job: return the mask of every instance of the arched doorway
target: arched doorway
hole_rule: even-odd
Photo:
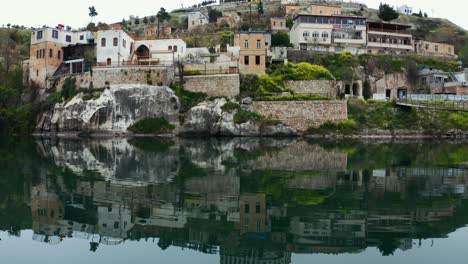
[[[360,92],[359,85],[358,83],[354,83],[352,87],[352,95],[355,96],[360,96]]]
[[[150,52],[148,47],[144,45],[140,45],[136,50],[136,53],[138,60],[147,59],[149,59]]]
[[[112,62],[111,58],[108,58],[107,60],[107,64],[109,67],[112,63]]]

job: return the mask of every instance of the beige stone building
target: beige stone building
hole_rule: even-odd
[[[272,17],[270,20],[270,24],[272,32],[273,31],[289,31],[289,29],[286,25],[286,19],[283,17]]]
[[[160,26],[159,30],[157,25],[149,25],[144,28],[145,39],[149,39],[166,38],[171,37],[172,32],[172,28],[169,26]]]
[[[267,51],[270,45],[271,41],[271,33],[267,33],[266,31],[246,31],[244,32],[239,32],[235,37],[235,46],[240,46],[239,59],[239,69],[240,73],[245,74],[264,74],[266,69]]]
[[[426,56],[444,58],[456,59],[458,57],[455,53],[455,49],[453,45],[442,43],[431,42],[423,40],[417,40],[415,43],[415,50],[418,55],[422,56]]]
[[[310,6],[306,8],[310,15],[321,15],[328,16],[337,15],[341,15],[342,11],[341,7],[339,6],[334,6],[322,4],[311,4]]]
[[[195,11],[197,12],[193,12],[188,15],[188,30],[190,31],[197,27],[209,24],[209,19],[207,15],[199,11]]]

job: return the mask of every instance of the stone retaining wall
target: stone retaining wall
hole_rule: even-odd
[[[347,109],[347,105],[346,101],[264,101],[255,101],[252,106],[255,111],[263,116],[280,121],[283,123],[300,131],[305,131],[310,127],[318,127],[322,124],[327,121],[339,122],[340,121],[347,120],[348,116]]]
[[[194,76],[190,76],[184,77],[185,85],[184,83],[184,88],[189,91],[196,92],[202,92],[207,94],[211,97],[226,97],[230,98],[238,96],[240,93],[240,80],[238,74],[221,74],[219,75],[212,75]]]
[[[97,88],[102,88],[110,86],[108,85],[131,84],[145,84],[169,86],[174,79],[174,71],[172,67],[150,66],[133,67],[129,66],[130,67],[115,67],[95,68],[94,67],[92,77],[89,71],[81,74],[66,75],[50,78],[47,83],[47,88],[51,88],[55,86],[55,91],[60,91],[63,85],[63,82],[68,78],[75,78],[77,86],[80,88],[90,88],[92,83],[92,87]]]
[[[308,81],[285,81],[285,87],[290,90],[291,90],[296,94],[309,94],[336,97],[339,89],[337,81],[329,80],[310,80]]]

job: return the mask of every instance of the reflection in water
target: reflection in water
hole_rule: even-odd
[[[307,141],[259,139],[166,140],[144,139],[134,140],[117,139],[105,141],[41,140],[34,143],[0,143],[0,189],[0,229],[20,237],[21,230],[30,229],[34,231],[33,240],[54,245],[68,239],[87,239],[91,251],[98,251],[100,245],[117,245],[129,240],[155,240],[160,248],[177,247],[199,251],[208,254],[219,254],[221,263],[290,263],[292,253],[310,254],[317,253],[358,253],[369,247],[377,247],[383,255],[392,255],[397,248],[404,251],[412,249],[414,239],[442,238],[468,223],[468,146],[463,144],[437,143],[374,144],[356,143],[315,143]]]

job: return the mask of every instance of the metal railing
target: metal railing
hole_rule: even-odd
[[[401,106],[415,107],[418,108],[424,108],[436,110],[459,111],[463,111],[468,112],[468,95],[461,95],[439,94],[409,94],[411,95],[400,96],[397,101],[397,104]]]

